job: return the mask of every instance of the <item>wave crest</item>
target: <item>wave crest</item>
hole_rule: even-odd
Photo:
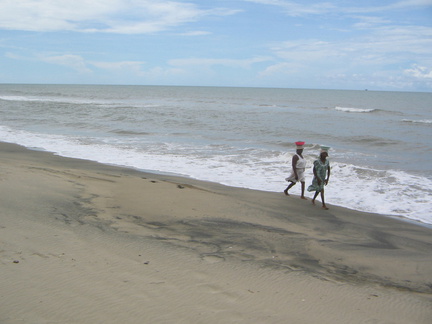
[[[374,111],[377,109],[368,109],[362,108],[344,107],[335,107],[335,110],[344,112],[355,113],[369,113]]]
[[[432,124],[432,120],[426,119],[421,120],[417,120],[403,119],[402,121],[407,123],[420,124]]]

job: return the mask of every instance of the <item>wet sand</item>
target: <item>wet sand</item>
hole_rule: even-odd
[[[292,195],[288,197],[283,194],[284,181],[281,176],[281,194],[228,187],[186,178],[148,173],[81,160],[64,158],[45,152],[29,150],[13,144],[0,143],[0,274],[0,323],[310,323],[430,323],[432,315],[432,228],[383,216],[358,212],[334,206],[324,210]]]

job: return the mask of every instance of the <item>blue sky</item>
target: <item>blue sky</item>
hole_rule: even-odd
[[[0,0],[0,83],[48,83],[229,86],[334,89],[360,89],[402,91],[432,91],[432,0],[365,0],[357,1],[333,0],[325,1],[303,0],[290,1],[280,0],[147,0]]]

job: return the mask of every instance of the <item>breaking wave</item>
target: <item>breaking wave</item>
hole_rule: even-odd
[[[353,113],[368,113],[376,111],[376,109],[367,109],[361,108],[343,107],[335,107],[335,110],[344,112]]]

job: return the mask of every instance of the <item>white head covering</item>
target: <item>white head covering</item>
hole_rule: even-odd
[[[321,152],[327,152],[328,154],[328,152],[330,148],[331,147],[326,146],[322,146],[321,144]]]

